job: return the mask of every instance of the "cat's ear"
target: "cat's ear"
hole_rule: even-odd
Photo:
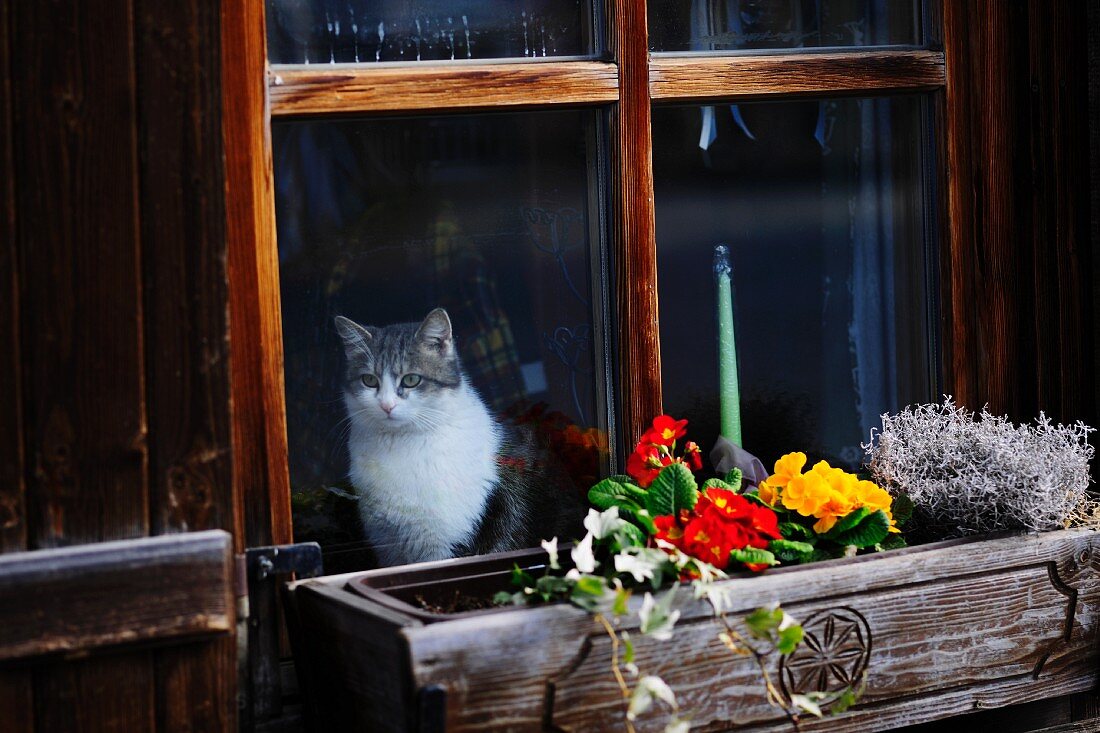
[[[335,316],[335,323],[336,329],[344,344],[345,352],[349,360],[358,357],[371,355],[370,346],[373,336],[370,330],[343,316]]]
[[[442,354],[452,353],[453,347],[453,338],[451,321],[446,311],[441,308],[436,308],[428,314],[418,328],[415,339]]]

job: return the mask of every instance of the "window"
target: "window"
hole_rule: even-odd
[[[615,471],[644,423],[664,407],[694,421],[703,441],[715,436],[713,299],[708,252],[719,242],[732,247],[747,448],[768,462],[796,442],[849,465],[877,412],[937,393],[940,368],[937,335],[943,297],[939,292],[944,72],[937,3],[872,0],[650,0],[625,0],[609,4],[537,0],[505,5],[491,0],[378,1],[267,0],[268,117],[261,118],[273,144],[253,161],[258,191],[270,180],[274,207],[260,210],[253,261],[255,290],[235,283],[237,302],[259,301],[258,323],[234,328],[264,382],[256,412],[265,415],[260,446],[248,444],[268,488],[275,536],[294,523],[298,539],[320,537],[328,543],[330,571],[362,562],[341,450],[340,342],[330,322],[338,314],[375,326],[420,319],[437,305],[448,309],[464,363],[487,405],[511,416],[553,414],[596,437],[567,484],[582,492],[586,473]],[[344,547],[347,566],[331,563]]]

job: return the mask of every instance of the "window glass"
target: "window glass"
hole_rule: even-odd
[[[921,44],[922,14],[921,3],[913,0],[649,0],[650,36],[651,50],[673,52],[698,51],[734,51],[752,49],[777,49],[819,47],[849,47]]]
[[[268,56],[273,64],[359,63],[468,60],[506,58],[533,58],[592,55],[593,19],[591,3],[580,0],[529,0],[501,2],[495,0],[308,0],[267,0]]]
[[[337,315],[374,329],[402,323],[424,324],[432,309],[444,308],[463,373],[492,421],[525,445],[496,456],[502,474],[538,468],[535,479],[545,491],[579,496],[606,466],[607,413],[603,336],[604,280],[595,151],[598,113],[593,110],[320,121],[275,121],[273,127],[290,471],[297,538],[353,542],[363,537],[353,501],[358,489],[349,477],[349,451],[358,447],[354,422],[345,403],[347,342],[334,323]],[[451,380],[442,366],[421,364],[424,382],[404,390],[410,401]],[[442,417],[429,400],[419,418],[427,430]],[[467,466],[463,456],[449,456],[440,463],[440,472]],[[361,406],[373,420],[382,417],[373,403]],[[426,450],[444,449],[428,440]]]
[[[714,245],[724,243],[730,246],[744,447],[770,465],[779,455],[796,449],[851,469],[861,463],[861,446],[881,414],[935,395],[932,228],[927,181],[929,118],[923,98],[907,96],[660,108],[653,110],[655,198],[663,394],[666,412],[693,420],[692,434],[706,447],[716,439],[719,425],[715,292],[711,272]]]

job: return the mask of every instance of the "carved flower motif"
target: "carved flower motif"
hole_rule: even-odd
[[[871,645],[870,631],[865,619],[853,609],[841,608],[820,612],[809,617],[803,624],[805,634],[803,643],[795,652],[782,661],[781,679],[787,694],[815,692],[839,694],[849,687],[858,687],[870,653]]]

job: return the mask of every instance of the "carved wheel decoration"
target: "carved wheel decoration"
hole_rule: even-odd
[[[824,707],[834,702],[847,687],[859,687],[870,656],[872,639],[869,626],[865,618],[853,608],[842,607],[816,612],[803,621],[804,641],[794,653],[781,659],[779,677],[785,695],[815,692],[824,693],[828,696],[820,704]]]

